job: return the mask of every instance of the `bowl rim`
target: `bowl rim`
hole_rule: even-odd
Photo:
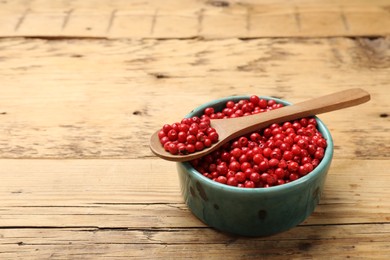
[[[263,188],[243,188],[220,183],[212,180],[204,176],[199,172],[188,162],[179,162],[185,169],[190,174],[208,185],[218,189],[230,192],[242,193],[261,194],[279,193],[285,191],[296,189],[312,181],[325,170],[330,164],[332,160],[334,147],[331,133],[324,123],[317,116],[313,116],[316,120],[320,132],[327,141],[327,145],[324,156],[318,166],[310,173],[294,181],[280,185]],[[213,100],[205,103],[197,107],[184,117],[190,117],[197,113],[201,113],[207,107],[223,104],[231,100],[237,101],[241,99],[249,99],[250,95],[239,95],[235,96],[229,96]],[[258,96],[259,98],[268,100],[272,99],[279,103],[286,105],[291,105],[291,102],[270,96]]]

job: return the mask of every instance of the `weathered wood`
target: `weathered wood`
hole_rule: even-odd
[[[53,4],[51,0],[33,1],[5,1],[1,3],[0,16],[0,37],[12,37],[16,36],[31,37],[69,37],[92,38],[190,38],[194,37],[219,38],[239,37],[244,38],[269,37],[297,37],[362,36],[385,35],[390,34],[390,27],[389,2],[385,0],[359,1],[316,1],[298,0],[293,2],[261,0],[242,1],[196,0],[169,1],[149,0],[140,2],[116,1],[107,0],[101,1],[88,0],[80,1],[57,1]]]
[[[204,227],[204,224],[195,218],[183,203],[174,163],[154,159],[120,160],[1,160],[0,176],[2,176],[2,184],[0,188],[1,206],[0,227],[89,227],[112,228],[145,228]],[[389,160],[343,160],[335,158],[328,176],[322,200],[313,215],[305,221],[304,225],[323,224],[385,223],[390,222],[390,184],[388,172],[390,165]]]
[[[334,38],[330,39],[260,39],[243,41],[236,39],[212,41],[188,40],[168,40],[164,41],[148,40],[133,41],[6,39],[0,41],[1,58],[0,69],[0,158],[141,158],[153,156],[148,147],[148,141],[151,134],[165,123],[172,123],[179,120],[196,106],[216,98],[238,94],[255,94],[281,97],[292,102],[298,102],[320,95],[352,87],[361,87],[371,93],[372,99],[368,104],[320,116],[331,130],[335,141],[337,158],[388,158],[390,154],[390,138],[388,134],[390,123],[388,115],[390,94],[387,90],[390,78],[390,38],[363,39]]]
[[[267,258],[271,257],[295,259],[309,258],[324,259],[330,258],[335,259],[355,258],[384,259],[390,257],[390,224],[384,224],[363,225],[309,226],[302,226],[275,236],[263,238],[253,238],[237,237],[217,232],[207,228],[195,229],[109,229],[84,228],[76,229],[72,228],[60,229],[56,228],[48,229],[39,228],[33,229],[0,229],[0,257],[5,258],[51,259],[80,258],[85,259],[135,257],[142,258],[165,259],[169,258],[220,259],[222,251],[225,259],[252,258]]]
[[[118,258],[167,259],[177,258],[212,259],[246,259],[251,258],[308,259],[390,259],[390,176],[389,96],[390,66],[390,6],[389,0],[297,0],[293,1],[271,0],[154,0],[138,1],[116,0],[52,1],[48,0],[0,1],[0,57],[0,259],[79,259]],[[148,141],[151,134],[164,123],[177,121],[193,108],[209,100],[231,95],[252,94],[275,96],[294,102],[352,87],[360,87],[370,92],[373,100],[361,106],[320,116],[331,130],[335,144],[335,158],[329,173],[321,202],[312,215],[299,226],[281,234],[265,238],[244,238],[221,233],[205,225],[194,216],[183,202],[174,163],[156,159],[149,150]]]

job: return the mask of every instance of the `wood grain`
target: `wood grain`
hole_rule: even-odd
[[[125,38],[192,38],[196,37],[211,38],[228,38],[232,37],[247,38],[270,37],[309,37],[350,36],[370,36],[385,35],[390,33],[390,27],[389,2],[385,0],[359,1],[319,1],[297,0],[292,2],[261,0],[230,1],[226,0],[188,0],[178,1],[170,0],[166,1],[152,0],[131,2],[120,0],[113,1],[109,0],[99,1],[90,0],[80,1],[58,1],[54,4],[49,0],[34,1],[30,0],[22,1],[4,1],[0,3],[0,37],[27,37],[82,38],[108,38],[112,39]]]
[[[367,225],[362,224],[354,226],[343,225],[333,226],[302,226],[275,236],[264,238],[249,238],[232,236],[204,228],[190,229],[108,229],[86,228],[45,229],[41,228],[11,229],[0,230],[1,237],[0,244],[0,256],[4,258],[53,259],[90,259],[103,258],[116,259],[133,257],[142,258],[164,259],[169,258],[212,259],[220,259],[220,253],[224,253],[226,259],[288,258],[293,259],[311,258],[324,259],[330,258],[335,259],[356,258],[385,259],[389,257],[390,228],[389,224],[381,224]]]
[[[383,259],[390,255],[389,239],[390,225],[389,181],[377,182],[378,179],[386,180],[389,166],[389,160],[345,160],[335,159],[328,176],[322,200],[312,216],[299,226],[289,231],[268,238],[252,238],[238,237],[218,232],[206,226],[193,216],[182,202],[178,180],[173,163],[161,160],[145,159],[123,160],[93,160],[1,160],[1,168],[2,184],[0,188],[0,195],[2,199],[0,225],[0,258],[82,258],[89,259],[99,257],[117,258],[130,256],[144,258],[150,257],[165,258],[173,254],[180,258],[190,253],[192,258],[201,258],[207,256],[213,258],[218,258],[222,249],[230,258],[266,256],[270,257],[287,256],[294,258],[309,257],[341,257],[356,256]]]
[[[178,121],[193,108],[213,99],[238,94],[254,94],[280,97],[292,102],[297,102],[351,87],[361,87],[371,94],[372,100],[367,104],[341,111],[337,111],[320,116],[331,130],[336,146],[336,158],[388,158],[390,153],[389,125],[389,94],[387,90],[390,78],[390,38],[367,39],[334,38],[330,39],[264,39],[242,40],[234,39],[209,41],[193,40],[141,40],[137,41],[79,40],[4,39],[0,41],[1,58],[0,69],[0,79],[3,86],[0,90],[0,158],[143,158],[153,156],[148,147],[149,136],[165,123]]]
[[[0,227],[77,227],[81,226],[107,228],[145,228],[204,227],[204,225],[192,215],[184,204],[181,196],[175,164],[167,161],[150,159],[116,160],[1,160],[1,168],[2,184],[0,188],[0,197],[2,197]],[[387,181],[390,164],[389,160],[348,160],[335,158],[327,179],[324,193],[320,205],[309,219],[304,224],[312,225],[368,223],[386,223],[390,221],[390,185]]]
[[[143,1],[109,0],[58,1],[44,0],[0,1],[0,259],[119,259],[123,258],[154,259],[190,258],[197,259],[346,259],[390,259],[390,179],[389,93],[390,71],[390,4],[388,0],[292,0],[147,0]],[[151,134],[163,124],[178,121],[196,106],[217,98],[233,95],[253,94],[279,97],[294,103],[333,92],[356,87],[366,89],[371,95],[372,101],[360,106],[319,116],[332,132],[335,145],[334,159],[320,204],[308,219],[292,230],[267,238],[245,238],[222,233],[208,227],[191,214],[181,196],[175,164],[157,159],[149,150],[148,141]]]

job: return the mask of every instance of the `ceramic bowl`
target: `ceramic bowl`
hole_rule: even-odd
[[[221,231],[244,236],[268,236],[291,229],[305,220],[315,209],[319,202],[324,187],[325,179],[333,157],[333,142],[330,132],[321,120],[316,117],[319,130],[327,141],[327,146],[324,157],[318,166],[311,172],[295,181],[278,186],[263,188],[241,188],[230,186],[208,179],[193,168],[189,162],[177,163],[177,168],[183,197],[185,202],[192,213],[203,222],[209,226]],[[219,112],[229,99],[235,101],[249,98],[249,96],[232,96],[212,101],[200,106],[187,115],[188,117],[201,115],[206,107],[213,107]],[[260,97],[268,100],[272,99],[285,105],[290,105],[287,101],[269,97]]]

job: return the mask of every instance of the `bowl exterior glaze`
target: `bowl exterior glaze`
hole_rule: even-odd
[[[182,194],[185,202],[193,214],[209,226],[224,232],[247,236],[267,236],[288,230],[303,222],[314,210],[318,204],[323,190],[326,178],[333,156],[333,142],[329,130],[317,117],[318,129],[326,139],[328,144],[324,157],[319,165],[309,174],[293,182],[274,187],[249,189],[233,187],[215,182],[205,177],[198,172],[187,162],[177,163],[177,167]],[[187,117],[200,115],[205,108],[211,106],[219,110],[228,100],[237,101],[241,99],[248,99],[248,96],[228,97],[204,104],[191,112]],[[282,104],[289,105],[287,101],[271,98]],[[271,99],[269,96],[260,98]]]

